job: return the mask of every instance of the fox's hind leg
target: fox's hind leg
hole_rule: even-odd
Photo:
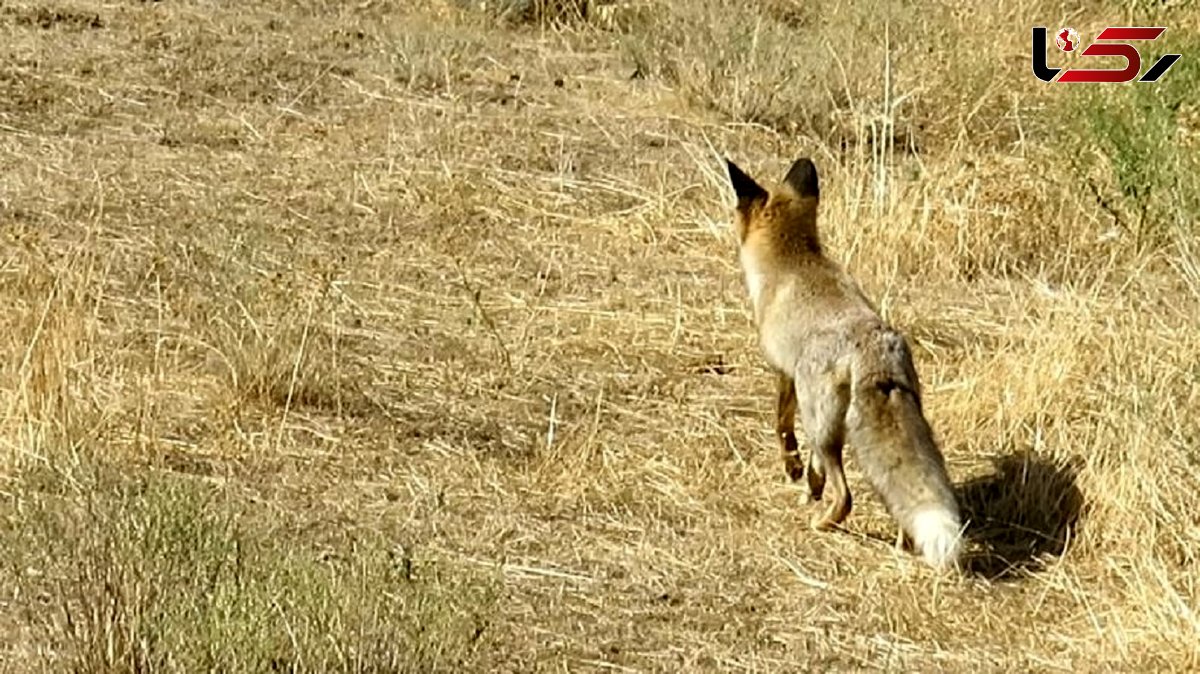
[[[813,516],[811,524],[814,529],[827,530],[843,522],[852,510],[852,497],[845,478],[843,463],[843,451],[845,431],[845,418],[849,403],[849,387],[842,386],[832,372],[821,372],[810,375],[798,372],[796,377],[799,415],[811,449],[809,464],[809,480],[810,493],[814,501],[826,501],[827,506]],[[826,486],[831,493],[826,497],[825,493]]]
[[[797,439],[795,433],[795,415],[797,403],[795,384],[793,377],[781,371],[778,376],[777,431],[785,472],[791,481],[799,481],[804,474],[804,465],[799,455]]]
[[[814,447],[809,453],[808,478],[810,500],[814,502],[822,500],[826,481],[825,471],[821,463],[820,454]]]

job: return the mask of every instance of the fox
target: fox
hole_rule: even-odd
[[[884,319],[848,272],[827,254],[817,227],[821,185],[811,157],[796,158],[780,182],[764,187],[725,156],[729,182],[737,199],[733,214],[740,264],[753,313],[761,354],[777,381],[776,430],[787,478],[798,483],[807,471],[796,440],[796,417],[810,448],[807,464],[808,497],[816,507],[809,524],[816,531],[831,531],[848,519],[854,501],[844,473],[843,449],[849,445],[866,478],[898,527],[896,548],[911,542],[928,565],[939,571],[960,568],[964,545],[962,519],[943,456],[924,413],[921,386],[906,337]]]

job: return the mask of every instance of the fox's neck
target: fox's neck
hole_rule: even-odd
[[[809,208],[796,208],[790,213],[788,218],[776,221],[764,234],[772,240],[770,246],[775,253],[783,257],[790,257],[794,255],[822,255],[823,249],[817,230],[815,209]]]
[[[746,288],[756,315],[758,314],[764,290],[768,282],[768,261],[763,259],[762,252],[758,247],[751,245],[744,245],[740,252],[740,260],[745,279]]]
[[[794,230],[787,230],[773,233],[777,243],[774,247],[774,251],[778,256],[787,258],[798,257],[819,257],[823,255],[823,247],[819,238],[815,232],[809,232]]]
[[[791,264],[804,259],[820,258],[824,255],[823,245],[814,228],[788,225],[788,227],[770,227],[753,232],[748,236],[743,249],[750,251],[761,264],[773,264],[778,263]]]

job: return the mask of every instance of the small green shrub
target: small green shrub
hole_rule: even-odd
[[[1194,142],[1189,144],[1180,121],[1200,82],[1200,67],[1188,55],[1197,53],[1198,41],[1185,44],[1167,42],[1150,48],[1140,44],[1144,72],[1165,52],[1185,54],[1158,82],[1111,85],[1075,85],[1060,113],[1072,122],[1065,151],[1078,176],[1118,227],[1132,235],[1137,250],[1166,246],[1179,236],[1192,237],[1197,233],[1194,217],[1199,205],[1196,173],[1200,166]]]

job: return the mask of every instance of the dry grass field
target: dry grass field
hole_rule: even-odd
[[[455,1],[0,1],[0,568],[0,672],[855,671],[1194,671],[1200,667],[1200,225],[1200,9],[1188,2],[957,3],[937,1],[756,0],[726,7],[717,0],[596,2]],[[841,532],[811,533],[802,488],[786,481],[773,434],[774,382],[761,361],[737,262],[723,157],[772,179],[799,155],[813,156],[823,177],[822,230],[829,248],[912,342],[931,420],[971,523],[968,567],[962,577],[940,578],[892,545],[893,526],[848,455],[855,510]],[[1141,52],[1185,55],[1158,84],[1046,86],[1030,73],[1031,26],[1074,26],[1087,42],[1105,25],[1168,25],[1166,36]],[[1050,43],[1052,66],[1069,63]]]

